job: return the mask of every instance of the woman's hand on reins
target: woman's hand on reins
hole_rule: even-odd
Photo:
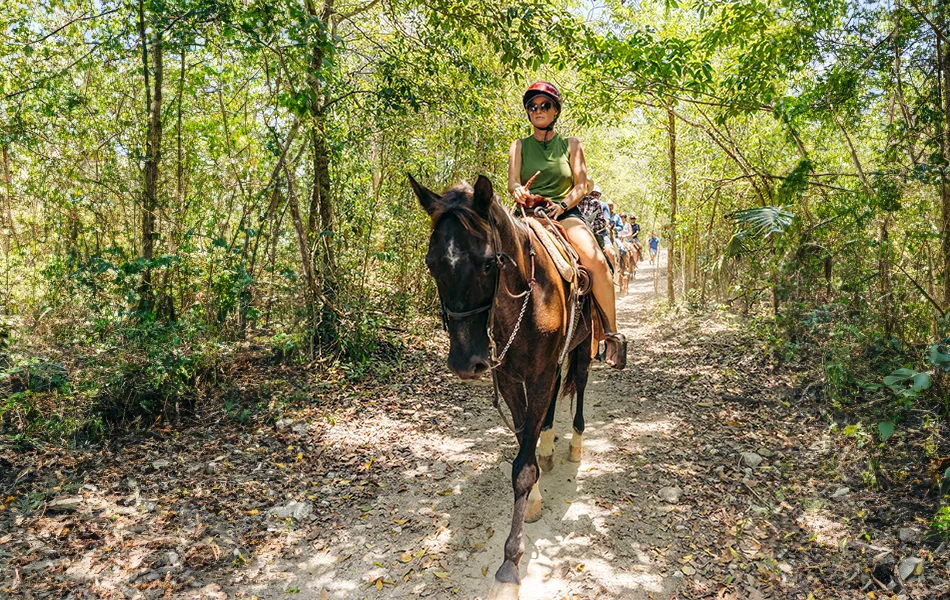
[[[544,209],[547,213],[549,218],[553,220],[557,220],[565,211],[559,204],[555,203],[551,203]]]
[[[525,204],[527,200],[531,194],[524,186],[519,185],[514,188],[512,192],[512,196],[517,203],[521,204]]]

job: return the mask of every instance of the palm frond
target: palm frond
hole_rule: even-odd
[[[787,227],[791,225],[794,214],[779,206],[763,206],[736,211],[728,215],[735,225],[748,233],[751,237],[766,238],[770,235],[784,232]]]
[[[724,255],[733,258],[738,257],[751,251],[751,250],[746,243],[746,236],[744,231],[736,231],[731,237],[725,248]]]
[[[795,214],[777,206],[765,206],[734,211],[726,216],[735,224],[735,230],[725,249],[725,256],[736,257],[754,252],[769,236],[783,233],[791,224]]]

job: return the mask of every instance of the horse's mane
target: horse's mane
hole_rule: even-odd
[[[489,226],[487,220],[478,214],[473,208],[474,196],[474,190],[467,182],[463,182],[450,188],[444,192],[438,205],[431,215],[431,222],[433,231],[445,217],[455,216],[468,232],[481,237],[487,237]]]

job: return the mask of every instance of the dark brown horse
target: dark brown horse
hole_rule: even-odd
[[[450,338],[448,366],[461,379],[472,379],[490,373],[512,416],[513,427],[520,447],[512,466],[514,508],[511,529],[504,547],[504,563],[497,569],[489,599],[517,599],[520,587],[520,561],[524,551],[523,536],[524,522],[540,519],[541,497],[538,482],[540,470],[553,468],[554,438],[553,423],[556,401],[561,383],[561,359],[566,351],[565,395],[577,391],[569,460],[580,461],[584,428],[583,401],[591,360],[591,310],[589,296],[575,294],[576,290],[562,279],[556,266],[531,231],[494,198],[491,181],[480,175],[474,187],[464,185],[453,187],[440,195],[425,188],[410,177],[410,182],[423,208],[431,216],[432,228],[426,263],[436,282],[442,305],[442,317]],[[571,302],[578,303],[576,332],[571,336]],[[540,457],[535,453],[541,438]]]

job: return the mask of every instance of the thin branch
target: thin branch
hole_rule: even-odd
[[[43,36],[35,40],[28,41],[26,45],[32,45],[40,43],[58,33],[67,27],[75,23],[88,20],[93,20],[119,11],[121,7],[117,7],[94,15],[89,15],[85,12],[80,16],[70,20]]]
[[[932,22],[916,3],[915,0],[907,0],[913,9],[913,12],[928,24],[934,32],[944,43],[948,43],[948,39],[937,25]]]
[[[87,58],[104,44],[96,44],[92,49],[64,67],[57,72],[51,74],[32,81],[29,87],[6,94],[3,98],[10,99],[25,94],[40,88],[43,83],[56,78],[64,74],[70,69],[78,64]]]
[[[381,0],[372,0],[364,6],[355,9],[347,13],[337,13],[334,18],[335,24],[337,24],[342,21],[351,19],[353,17],[370,10],[378,4]]]
[[[918,290],[934,307],[940,315],[941,317],[945,316],[946,312],[928,292],[898,263],[898,267]]]

